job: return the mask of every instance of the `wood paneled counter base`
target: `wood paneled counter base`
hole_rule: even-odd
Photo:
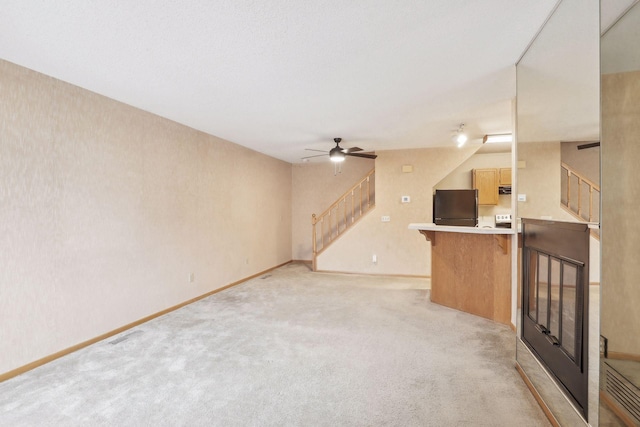
[[[432,245],[431,280],[431,301],[439,304],[510,325],[511,321],[511,240],[513,233],[510,229],[483,229],[464,227],[445,227],[421,224],[411,224],[409,228],[418,230]]]

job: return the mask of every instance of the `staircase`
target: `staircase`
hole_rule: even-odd
[[[561,163],[561,206],[568,212],[581,221],[600,223],[600,214],[599,210],[600,202],[600,186],[596,184],[577,172],[565,163]],[[596,237],[599,237],[599,231],[594,230]]]
[[[357,183],[336,200],[333,204],[320,215],[312,214],[312,239],[313,261],[313,271],[316,271],[316,260],[318,255],[356,223],[367,213],[375,207],[375,169],[372,169]]]

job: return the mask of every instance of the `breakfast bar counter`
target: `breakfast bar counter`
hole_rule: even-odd
[[[411,223],[408,228],[419,231],[431,244],[431,301],[449,307],[493,320],[505,324],[511,324],[511,240],[516,233],[511,228],[485,228],[454,226],[443,226],[427,223]]]

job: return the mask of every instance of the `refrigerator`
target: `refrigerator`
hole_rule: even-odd
[[[478,189],[471,190],[467,189],[452,189],[450,190],[436,190],[433,197],[433,212],[434,224],[439,225],[464,226],[473,227],[477,226],[478,220]]]

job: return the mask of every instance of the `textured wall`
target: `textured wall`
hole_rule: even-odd
[[[0,374],[40,358],[291,259],[291,165],[15,65],[0,60],[0,248]],[[195,283],[189,283],[189,273],[195,273]]]
[[[377,274],[394,274],[424,276],[430,276],[430,243],[415,230],[408,230],[408,224],[416,222],[432,222],[432,201],[433,187],[451,171],[473,154],[477,147],[458,149],[453,147],[406,150],[380,151],[376,160],[376,208],[332,245],[329,249],[318,256],[317,265],[319,270]],[[413,165],[413,173],[402,173],[402,165]],[[401,197],[407,195],[411,197],[411,203],[401,203]],[[381,222],[381,216],[391,216],[391,222]],[[377,255],[379,261],[374,264],[371,259],[373,254]]]
[[[512,167],[511,160],[511,152],[506,153],[476,153],[449,174],[434,187],[437,189],[472,189],[472,173],[473,169],[488,168],[508,168]],[[479,225],[488,222],[495,222],[495,214],[511,213],[511,195],[499,195],[498,205],[492,206],[479,206],[478,213],[479,217]]]
[[[640,157],[640,102],[640,71],[624,73],[604,75],[602,81],[602,258],[601,333],[609,339],[609,351],[640,355],[640,287],[638,282],[640,277],[640,264],[638,260],[640,241],[640,227],[638,227],[638,215],[640,211],[640,184],[638,178],[637,162]]]
[[[570,166],[585,177],[597,184],[600,182],[600,149],[597,147],[579,150],[576,148],[586,142],[561,142],[561,157],[562,161]]]
[[[543,216],[551,216],[553,219],[575,221],[574,217],[561,208],[560,200],[561,182],[561,172],[560,168],[561,160],[560,142],[527,142],[518,144],[518,161],[526,161],[526,168],[518,168],[518,194],[526,194],[527,202],[518,202],[518,217],[525,218],[539,218]]]
[[[312,260],[312,239],[311,214],[319,215],[371,170],[375,167],[375,160],[353,157],[348,157],[342,165],[342,172],[334,175],[334,164],[330,162],[294,164],[292,168],[292,192],[294,202],[292,208],[292,247],[293,259],[300,260]]]

